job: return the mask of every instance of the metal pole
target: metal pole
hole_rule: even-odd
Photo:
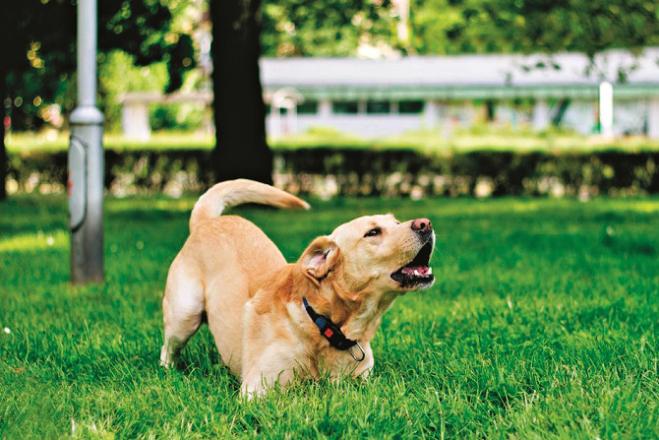
[[[601,130],[601,135],[605,138],[613,138],[613,108],[614,104],[613,97],[613,87],[610,82],[604,81],[599,85],[599,119]]]
[[[103,188],[104,160],[102,142],[103,116],[96,106],[96,85],[97,81],[96,62],[97,34],[97,7],[96,0],[78,0],[77,27],[77,60],[78,76],[77,80],[78,104],[70,117],[71,135],[68,159],[69,176],[68,180],[71,239],[71,275],[73,284],[103,281]]]

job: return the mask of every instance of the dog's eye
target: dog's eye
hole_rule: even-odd
[[[381,229],[378,227],[377,227],[368,231],[364,236],[365,237],[373,237],[381,234]]]

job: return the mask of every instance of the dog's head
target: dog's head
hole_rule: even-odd
[[[430,220],[422,218],[400,223],[392,214],[361,217],[339,226],[328,236],[319,237],[313,241],[305,251],[299,261],[306,276],[319,286],[328,277],[344,291],[356,295],[372,293],[399,292],[428,288],[434,283],[434,277],[429,264],[434,245],[435,237]]]

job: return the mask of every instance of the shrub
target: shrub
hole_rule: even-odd
[[[512,195],[563,195],[634,194],[659,192],[659,152],[630,153],[618,151],[599,151],[587,153],[572,153],[477,151],[459,153],[425,154],[412,150],[387,150],[375,151],[356,147],[340,149],[323,148],[277,149],[274,153],[274,180],[276,185],[294,193],[312,194],[327,197],[335,195],[372,195],[420,197],[430,195],[460,196],[465,195],[487,196]],[[211,166],[211,150],[123,151],[106,150],[105,185],[114,195],[159,192],[177,195],[191,191],[198,192],[211,185],[215,180]],[[9,192],[61,192],[65,190],[66,172],[66,151],[52,152],[15,153],[10,156]]]

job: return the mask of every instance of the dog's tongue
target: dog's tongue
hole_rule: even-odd
[[[402,273],[409,276],[424,276],[428,274],[430,270],[431,269],[427,266],[410,266],[402,268]]]

